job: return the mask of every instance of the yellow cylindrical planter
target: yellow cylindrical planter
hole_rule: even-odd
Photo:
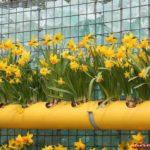
[[[33,129],[95,129],[104,129],[127,130],[133,129],[142,130],[150,130],[150,101],[146,101],[140,104],[133,108],[128,108],[124,102],[120,101],[113,102],[109,104],[103,108],[98,107],[98,102],[91,101],[80,105],[76,107],[71,106],[70,102],[62,102],[50,108],[46,108],[44,102],[40,102],[35,104],[30,105],[29,107],[24,109],[19,105],[14,104],[3,107],[5,108],[0,108],[0,128],[12,128]]]

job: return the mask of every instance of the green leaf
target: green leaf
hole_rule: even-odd
[[[105,70],[110,71],[110,69],[104,67],[100,67],[97,69],[101,70]]]
[[[93,86],[94,82],[96,79],[97,78],[93,78],[90,82],[88,92],[88,97],[89,101],[91,98]]]
[[[136,79],[137,78],[139,77],[137,76],[131,78],[127,81],[130,82]]]
[[[134,89],[136,89],[142,87],[144,85],[149,84],[147,83],[143,83],[141,84],[140,84],[134,87]]]
[[[48,89],[58,92],[66,93],[72,95],[73,95],[71,92],[66,90],[54,87],[48,87]]]

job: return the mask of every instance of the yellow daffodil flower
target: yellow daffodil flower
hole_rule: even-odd
[[[45,76],[51,72],[48,70],[49,69],[44,67],[40,69],[40,74],[44,76]]]
[[[126,55],[126,48],[124,46],[120,46],[122,47],[119,47],[117,54],[116,54],[118,59],[123,59]]]
[[[104,80],[102,74],[102,72],[99,72],[96,78],[96,82],[100,83]]]
[[[25,144],[29,145],[33,144],[33,140],[32,137],[33,139],[33,134],[31,134],[28,132],[26,136],[23,136],[23,140]]]
[[[64,37],[61,33],[56,33],[53,38],[53,43],[55,44],[59,44],[61,42],[63,42],[61,41],[65,38]]]
[[[105,51],[105,54],[104,55],[109,58],[110,58],[114,57],[114,53],[115,55],[114,50],[115,49],[109,48]]]
[[[77,71],[79,68],[79,63],[78,65],[77,61],[71,61],[70,64],[70,68],[75,71]]]
[[[43,45],[48,46],[52,45],[52,43],[53,39],[52,39],[51,35],[48,34],[44,36],[44,38]]]
[[[128,78],[126,79],[130,78],[130,72],[127,72],[127,70],[124,74],[125,78]]]
[[[67,58],[68,60],[72,61],[76,59],[76,56],[74,55],[68,55]]]
[[[105,63],[105,67],[111,69],[114,65],[112,61],[111,60],[107,60],[103,63]]]
[[[96,47],[96,52],[100,55],[105,55],[107,50],[107,47],[102,45],[100,45]]]
[[[136,135],[132,135],[132,140],[133,138],[134,142],[138,143],[142,143],[144,141],[144,137],[140,132]]]
[[[67,48],[71,50],[72,51],[76,51],[77,49],[77,47],[73,39],[70,39],[67,44]]]
[[[51,64],[55,65],[56,64],[60,61],[59,60],[56,54],[50,54],[49,59]]]
[[[20,144],[24,144],[24,140],[22,136],[20,135],[18,135],[15,140],[16,142],[16,143]]]
[[[127,48],[133,48],[137,46],[137,38],[134,37],[133,34],[129,33],[131,34],[126,34],[123,38],[122,40],[123,44],[127,46]]]
[[[144,39],[139,43],[139,47],[143,49],[147,49],[150,48],[150,41],[149,40],[145,38],[146,39]]]
[[[91,34],[87,34],[89,35],[84,36],[81,41],[80,40],[78,45],[80,48],[84,48],[82,47],[88,48],[89,47],[89,43],[92,39],[93,41],[93,36]]]
[[[66,51],[66,50],[62,52],[61,55],[62,57],[66,59],[66,57],[67,59],[69,55],[69,51]]]
[[[57,81],[59,85],[64,85],[65,84],[65,80],[64,82],[63,78],[59,78],[59,80]]]
[[[109,36],[105,38],[105,41],[108,43],[112,43],[113,44],[117,42],[117,38],[115,37],[111,34],[110,36],[109,34]]]
[[[88,71],[88,66],[83,64],[82,64],[80,68],[81,71],[86,72]]]
[[[46,147],[42,148],[42,150],[54,150],[52,146],[44,146]]]
[[[6,66],[7,66],[7,62],[5,61],[0,61],[0,70],[5,70]]]
[[[45,59],[40,59],[40,63],[42,67],[48,67],[48,62],[47,64]]]
[[[75,149],[76,150],[85,150],[86,148],[85,144],[83,143],[81,139],[79,139],[79,141],[74,143]]]
[[[146,69],[142,69],[141,72],[139,72],[138,76],[141,78],[146,79],[147,75],[146,73]]]
[[[121,144],[119,144],[118,149],[119,150],[124,150],[128,147],[127,146],[126,142],[121,142]]]
[[[8,50],[6,49],[10,49],[14,48],[15,45],[13,43],[11,39],[7,39],[6,42],[5,40],[3,44],[4,48],[4,49]]]
[[[29,63],[30,57],[30,52],[26,51],[25,50],[22,54],[22,56],[17,60],[19,61],[17,61],[20,66],[22,66],[26,64],[28,61]]]
[[[59,144],[59,145],[54,147],[54,150],[67,150],[67,148]]]
[[[39,44],[36,38],[32,38],[31,41],[28,42],[28,45],[34,48],[36,48],[40,45]]]
[[[84,55],[82,50],[80,50],[78,54],[78,57],[80,58],[84,57],[82,56]]]

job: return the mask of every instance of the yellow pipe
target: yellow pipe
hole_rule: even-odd
[[[12,128],[35,129],[94,129],[92,122],[89,120],[89,116],[88,112],[93,112],[93,120],[96,126],[100,129],[131,130],[131,129],[140,130],[150,130],[150,101],[146,101],[138,105],[134,108],[128,108],[124,102],[119,101],[113,102],[109,104],[103,108],[98,108],[98,103],[93,101],[78,105],[80,106],[72,107],[69,102],[62,102],[50,108],[46,108],[44,102],[40,102],[32,105],[27,108],[23,109],[20,105],[14,104],[3,107],[5,108],[0,108],[0,128]]]

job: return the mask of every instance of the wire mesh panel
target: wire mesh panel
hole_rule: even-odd
[[[150,0],[82,0],[15,0],[11,1],[9,0],[0,1],[0,39],[10,38],[16,41],[18,40],[24,43],[27,47],[27,42],[33,37],[37,37],[40,42],[44,34],[53,34],[57,32],[61,32],[65,35],[65,39],[73,38],[77,41],[82,38],[85,34],[91,33],[96,37],[98,43],[104,43],[104,37],[110,33],[114,33],[119,39],[124,33],[132,31],[137,37],[141,38],[146,37],[150,37]],[[134,133],[134,131],[131,132],[127,131],[82,131],[72,130],[74,131],[48,130],[44,131],[38,130],[30,130],[34,135],[35,140],[34,149],[40,149],[42,145],[55,144],[60,143],[72,149],[73,143],[80,138],[87,144],[87,149],[94,147],[100,149],[105,146],[112,150],[117,148],[118,143],[121,141],[129,138],[130,134]],[[4,129],[0,131],[0,144],[4,143],[9,139],[21,133],[26,133],[28,130],[8,130]],[[100,96],[99,89],[96,88],[94,96],[98,100]],[[146,138],[146,142],[150,142],[149,133],[147,132],[143,132]],[[38,51],[31,50],[32,55],[38,54],[39,55]]]
[[[105,147],[109,150],[117,150],[118,148],[118,144],[122,141],[128,141],[131,139],[131,135],[136,134],[138,133],[135,131],[108,131],[110,130],[104,131],[96,131],[90,130],[86,131],[74,130],[29,130],[34,136],[34,143],[31,149],[42,150],[40,149],[46,145],[57,145],[58,143],[62,144],[67,147],[68,147],[69,150],[73,150],[74,144],[74,142],[79,140],[81,138],[84,143],[86,143],[86,149],[88,150],[92,148],[97,148],[95,149],[100,150]],[[27,130],[15,130],[9,129],[11,130],[1,130],[0,135],[0,140],[1,144],[6,143],[9,139],[13,138],[19,134],[27,134],[25,133],[29,131]],[[150,136],[148,132],[144,131],[141,133],[144,135],[145,139],[145,141],[143,142],[148,143],[150,140]]]

